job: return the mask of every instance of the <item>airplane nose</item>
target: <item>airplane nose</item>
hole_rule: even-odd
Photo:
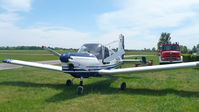
[[[70,54],[68,53],[63,53],[62,55],[61,53],[60,60],[61,62],[65,62],[65,63],[69,62]]]

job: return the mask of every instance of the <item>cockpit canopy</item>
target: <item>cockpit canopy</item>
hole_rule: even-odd
[[[83,53],[89,53],[94,55],[98,58],[96,59],[104,59],[109,56],[109,52],[108,48],[100,44],[84,44],[79,50],[78,52]]]

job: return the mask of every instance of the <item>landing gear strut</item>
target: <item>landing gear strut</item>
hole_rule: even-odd
[[[77,94],[79,95],[83,94],[83,77],[81,77],[80,80],[80,84],[77,88]]]
[[[126,82],[122,82],[120,86],[121,91],[122,90],[125,90],[126,88]]]
[[[72,80],[67,80],[66,82],[66,86],[71,86],[73,84]]]

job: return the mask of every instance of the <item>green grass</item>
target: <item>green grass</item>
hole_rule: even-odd
[[[13,69],[11,70],[4,70],[0,71],[0,112],[71,112],[77,112],[75,111],[84,112],[198,112],[199,108],[199,69],[182,69],[154,72],[146,72],[121,74],[110,76],[105,76],[98,78],[92,78],[84,79],[84,94],[80,96],[76,94],[76,88],[79,83],[79,79],[74,79],[74,85],[69,87],[65,86],[65,80],[74,78],[69,75],[59,72],[42,69],[26,67],[28,68]],[[0,50],[0,56],[4,56],[7,58],[11,57],[11,58],[31,61],[47,60],[52,59],[57,59],[57,57],[50,54],[44,50],[27,51],[25,50],[4,51]],[[147,56],[147,60],[153,60],[154,64],[158,64],[158,56]],[[124,91],[119,90],[120,84],[125,81],[127,84],[127,89]],[[121,67],[131,67],[135,65],[129,62]],[[45,54],[45,56],[41,55],[36,54]],[[12,58],[11,54],[15,54]]]
[[[7,59],[14,59],[28,61],[38,61],[53,60],[59,59],[58,57],[51,54],[48,51],[44,50],[0,50],[0,60]],[[57,52],[61,53],[68,52],[73,52],[75,51],[71,51],[60,50]],[[3,62],[1,61],[0,61],[1,64]]]
[[[41,69],[33,68],[24,68],[0,71],[0,112],[69,112],[77,112],[75,111],[84,112],[198,112],[199,108],[199,69],[182,69],[165,71],[153,72],[145,72],[135,73],[121,74],[110,76],[106,76],[98,78],[89,78],[84,80],[84,94],[79,97],[76,93],[76,88],[79,83],[79,79],[74,80],[74,85],[69,87],[64,85],[67,79],[73,79],[70,75],[59,72],[52,71]],[[127,89],[124,91],[119,90],[120,85],[124,80],[127,84]],[[132,63],[127,63],[122,67],[127,67],[132,66]],[[149,57],[155,60],[156,57]]]

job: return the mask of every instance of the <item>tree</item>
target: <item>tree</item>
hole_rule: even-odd
[[[155,47],[153,47],[152,50],[154,53],[156,51]]]
[[[197,44],[197,48],[199,48],[199,44]]]
[[[197,47],[195,46],[193,46],[192,51],[194,53],[196,53],[197,49]]]
[[[158,50],[160,50],[161,45],[164,44],[171,43],[170,38],[171,40],[170,33],[163,32],[163,34],[162,32],[159,40],[159,41],[157,45]]]
[[[188,53],[188,49],[187,46],[180,45],[181,52],[184,53]]]

